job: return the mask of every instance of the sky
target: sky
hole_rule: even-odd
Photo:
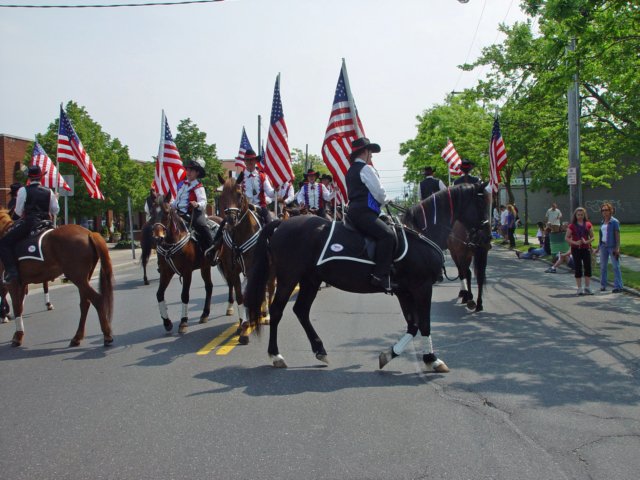
[[[43,132],[59,116],[59,104],[72,100],[84,107],[105,132],[127,145],[132,158],[151,161],[159,148],[161,115],[163,108],[175,137],[179,120],[190,118],[207,136],[207,143],[215,143],[220,160],[237,156],[243,126],[257,151],[259,114],[262,139],[266,142],[275,78],[281,73],[281,95],[290,146],[319,156],[343,57],[346,61],[351,88],[367,137],[383,148],[373,159],[390,197],[403,193],[404,157],[399,154],[399,144],[416,136],[417,115],[444,101],[447,93],[473,86],[486,71],[462,72],[457,65],[476,60],[482,48],[504,40],[497,26],[526,20],[517,0],[470,0],[465,5],[456,0],[227,0],[216,3],[131,8],[39,9],[0,8],[0,133],[28,138]],[[0,0],[0,5],[146,3],[152,0]]]

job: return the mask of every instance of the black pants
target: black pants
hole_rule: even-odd
[[[395,236],[391,227],[383,222],[374,211],[365,207],[363,208],[349,208],[348,213],[349,221],[362,233],[376,239],[375,264],[373,274],[379,277],[389,275],[393,258],[394,242]]]
[[[583,278],[583,269],[584,271],[584,277],[592,277],[591,260],[591,250],[588,248],[578,248],[572,247],[571,252],[574,261],[575,275],[574,273],[575,278]]]
[[[194,209],[191,213],[191,217],[185,215],[184,217],[188,224],[190,221],[192,226],[198,235],[198,241],[203,251],[206,251],[213,243],[213,236],[209,228],[206,220],[206,216],[202,210],[198,209]]]
[[[14,269],[16,265],[16,260],[14,256],[14,247],[18,242],[26,237],[34,226],[42,220],[38,217],[28,217],[15,222],[10,230],[0,240],[0,258],[7,270]]]

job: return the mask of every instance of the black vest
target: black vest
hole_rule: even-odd
[[[26,191],[26,198],[24,206],[24,213],[25,217],[33,217],[45,220],[50,218],[49,215],[51,190],[38,184],[32,184],[25,187]]]
[[[369,191],[365,184],[361,181],[360,173],[366,164],[361,162],[352,163],[347,172],[345,177],[350,209],[351,208],[369,208],[368,203],[368,197]]]
[[[478,183],[480,182],[480,178],[467,174],[463,174],[458,178],[454,181],[454,185],[462,184],[466,183],[473,184]]]
[[[421,200],[423,200],[428,197],[432,194],[438,192],[440,187],[439,184],[439,180],[435,178],[431,177],[427,177],[420,182],[420,186]]]

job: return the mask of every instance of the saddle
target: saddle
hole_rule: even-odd
[[[53,229],[53,223],[49,220],[42,220],[33,226],[28,235],[14,246],[14,253],[18,261],[23,260],[33,260],[44,261],[41,246],[42,240],[46,234],[50,233]]]
[[[368,237],[359,232],[355,227],[348,222],[348,216],[345,216],[343,222],[337,221],[332,222],[330,232],[318,261],[317,266],[335,260],[350,261],[362,263],[374,264],[376,242],[374,238]],[[403,259],[407,253],[408,247],[406,232],[400,224],[395,223],[391,225],[394,231],[396,238],[394,245],[394,263]]]

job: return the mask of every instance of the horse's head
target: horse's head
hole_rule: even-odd
[[[154,239],[158,244],[165,243],[176,243],[185,236],[189,234],[189,230],[185,222],[180,216],[175,208],[172,208],[167,201],[160,202],[158,211],[154,214],[155,218],[152,231]]]
[[[491,248],[491,228],[489,218],[491,197],[488,191],[486,181],[473,184],[464,184],[457,187],[458,203],[456,207],[457,220],[463,223],[469,233],[469,240],[476,245],[489,249]]]
[[[248,201],[242,190],[240,182],[231,177],[225,180],[219,202],[220,202],[220,209],[225,213],[226,228],[230,229],[236,226],[239,220],[249,207]]]

